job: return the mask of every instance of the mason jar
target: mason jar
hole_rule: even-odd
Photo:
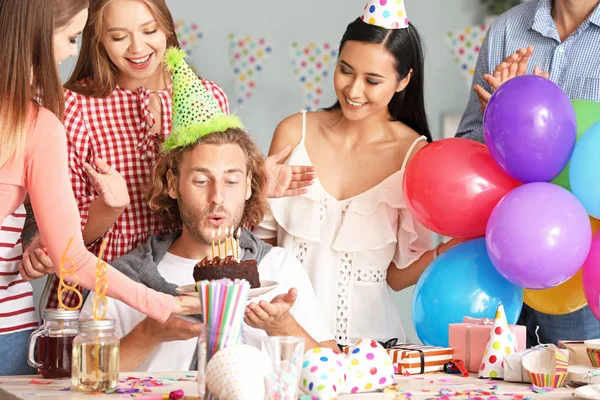
[[[72,384],[77,390],[100,392],[116,388],[119,382],[119,338],[115,333],[115,321],[110,319],[102,320],[84,319],[79,321],[79,333],[73,343],[72,378]]]
[[[37,369],[43,378],[49,379],[66,378],[71,378],[72,358],[72,350],[73,342],[78,333],[78,328],[79,310],[45,309],[42,313],[43,324],[30,335],[28,353],[28,361],[29,365]]]

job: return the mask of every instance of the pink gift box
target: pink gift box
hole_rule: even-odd
[[[489,340],[494,323],[494,319],[480,319],[465,317],[462,323],[449,324],[449,347],[453,348],[454,359],[463,361],[468,371],[477,373],[487,344]],[[510,325],[516,343],[517,353],[526,349],[526,327],[519,325]]]

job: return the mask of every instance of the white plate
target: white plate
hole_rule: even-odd
[[[274,281],[260,281],[261,286],[257,288],[250,289],[249,294],[249,298],[254,298],[267,293],[276,288],[280,284]],[[187,296],[199,296],[195,289],[196,284],[189,284],[176,288],[176,291],[181,294]]]
[[[575,397],[587,399],[600,399],[600,385],[588,385],[576,389],[573,394],[574,398]]]

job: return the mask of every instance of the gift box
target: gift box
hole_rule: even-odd
[[[453,349],[449,348],[430,346],[411,344],[397,344],[386,349],[394,364],[394,369],[396,374],[410,375],[417,374],[432,373],[443,372],[444,364],[453,360]],[[344,353],[348,353],[349,347],[345,346],[341,348]]]
[[[410,375],[443,372],[444,364],[453,360],[453,349],[449,348],[420,345],[401,344],[387,350],[394,364],[397,374]]]
[[[592,365],[589,358],[587,354],[586,347],[584,341],[566,340],[558,340],[558,348],[565,349],[569,351],[569,365],[578,365],[587,366],[591,367]]]
[[[479,373],[480,365],[487,344],[490,339],[494,323],[494,319],[480,319],[465,317],[462,323],[449,324],[449,347],[453,348],[454,359],[462,360],[469,372]],[[516,347],[517,353],[526,349],[526,327],[519,325],[509,325],[516,343]]]

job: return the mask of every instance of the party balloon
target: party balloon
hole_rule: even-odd
[[[572,100],[572,102],[576,117],[577,129],[577,142],[581,137],[592,125],[600,120],[600,102],[589,100]],[[561,186],[568,190],[571,190],[569,180],[570,161],[567,165],[556,178],[555,178],[550,182]]]
[[[473,238],[484,235],[487,222],[494,207],[504,195],[519,185],[517,181],[506,174],[494,161],[485,145],[467,139],[449,138],[429,144],[417,152],[406,168],[403,186],[406,202],[413,216],[428,229],[443,235],[453,237]]]
[[[583,287],[583,269],[580,269],[576,275],[562,284],[552,288],[539,290],[524,289],[524,303],[536,310],[543,313],[553,315],[559,315],[568,314],[579,310],[587,305],[587,301]],[[600,225],[600,221],[590,217],[590,224],[592,229],[592,233],[595,233]]]
[[[576,121],[574,109],[567,96],[558,86],[548,79],[532,75],[526,75],[513,78],[503,84],[494,92],[486,108],[484,118],[484,137],[492,156],[507,173],[519,181],[526,183],[533,182],[547,182],[556,177],[566,166],[571,156],[576,140]]]
[[[591,311],[598,320],[600,320],[600,234],[596,234],[594,237],[589,254],[585,262],[583,269],[583,286],[587,301]]]
[[[572,192],[581,202],[592,217],[600,218],[600,127],[600,123],[596,123],[589,129],[585,133],[576,145],[571,161],[569,176]]]
[[[515,324],[521,312],[523,296],[523,289],[514,285],[499,275],[488,257],[484,238],[477,238],[457,245],[444,253],[431,263],[421,276],[414,290],[412,301],[412,316],[414,327],[423,344],[448,347],[448,324],[462,322],[465,316],[476,318],[494,318],[499,303],[503,304],[509,323]]]
[[[539,182],[523,185],[513,190],[502,199],[491,214],[486,233],[487,250],[493,264],[501,275],[516,285],[531,289],[544,289],[559,285],[574,276],[583,264],[589,251],[592,235],[590,221],[584,208],[574,195],[565,189],[551,183]]]
[[[593,234],[594,233],[597,231],[600,226],[600,222],[599,220],[592,217],[590,217],[590,221]]]
[[[582,273],[581,268],[574,276],[565,282],[553,288],[538,290],[524,289],[524,302],[530,307],[542,313],[553,315],[559,315],[568,314],[579,310],[587,305],[587,302],[583,288]]]

